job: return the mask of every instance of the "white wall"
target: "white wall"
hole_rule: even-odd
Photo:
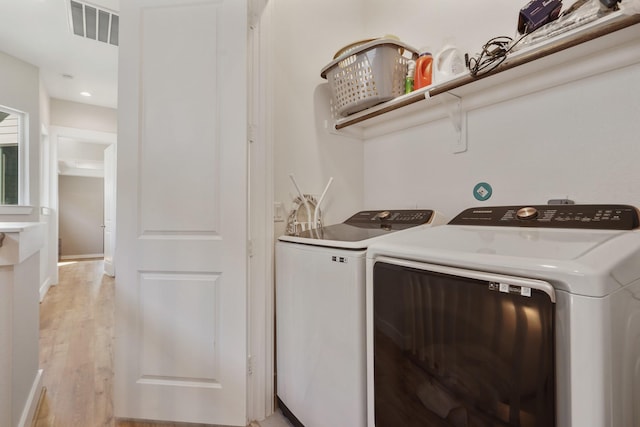
[[[628,88],[639,87],[640,67],[634,66],[469,112],[468,119],[469,151],[453,155],[450,149],[454,136],[449,120],[444,120],[365,142],[365,206],[370,208],[392,206],[411,207],[420,206],[437,208],[451,217],[466,207],[484,204],[546,203],[549,199],[568,197],[582,203],[612,202],[640,204],[639,172],[634,159],[640,158],[637,137],[640,126],[636,117],[639,101]],[[468,1],[441,2],[408,0],[391,3],[377,0],[368,8],[367,29],[372,33],[392,32],[417,48],[425,44],[438,48],[452,40],[465,52],[475,54],[483,43],[492,37],[502,35],[514,37],[518,13],[523,4],[504,0],[488,3]],[[479,182],[487,182],[493,186],[493,195],[487,202],[479,202],[473,197],[472,188]]]
[[[29,197],[28,204],[34,208],[30,215],[0,214],[0,221],[37,221],[39,217],[39,188],[40,124],[40,109],[39,105],[40,91],[39,70],[34,66],[10,56],[0,52],[0,104],[24,112],[28,113],[28,177],[29,183],[28,187]]]
[[[104,132],[117,133],[117,110],[110,108],[97,106],[52,98],[50,103],[51,107],[51,125]]]
[[[361,39],[364,27],[363,12],[366,2],[333,0],[321,1],[271,0],[267,6],[273,9],[273,50],[271,72],[274,82],[272,108],[274,135],[274,196],[276,201],[284,202],[287,215],[297,194],[288,174],[294,174],[303,192],[320,196],[329,178],[333,175],[334,181],[323,205],[323,215],[325,223],[341,222],[362,207],[363,171],[363,144],[358,140],[330,134],[324,129],[324,121],[329,115],[329,94],[327,82],[319,76],[321,69],[331,61],[335,52],[350,41]],[[276,235],[282,234],[285,223],[276,223]]]
[[[369,207],[393,205],[434,207],[451,217],[470,205],[545,204],[549,199],[569,197],[579,203],[626,203],[640,206],[640,171],[637,160],[640,156],[637,136],[640,132],[640,123],[637,118],[640,100],[631,88],[640,87],[640,65],[635,65],[472,111],[468,115],[468,152],[452,155],[453,134],[450,122],[444,120],[365,142],[365,205]],[[481,181],[493,185],[493,195],[488,201],[480,202],[473,198],[473,187]]]
[[[527,1],[495,0],[488,2],[469,0],[450,0],[446,1],[428,0],[368,0],[362,11],[364,16],[366,37],[378,37],[388,34],[393,34],[418,50],[428,46],[434,54],[447,43],[453,43],[463,51],[472,54],[478,53],[483,43],[496,36],[515,36],[519,11]]]
[[[64,137],[60,137],[58,143],[58,155],[59,159],[71,159],[86,160],[92,162],[100,162],[104,160],[104,151],[108,146],[110,144],[105,144],[90,142],[84,142],[76,139],[72,139]]]
[[[39,95],[40,121],[43,126],[48,127],[50,122],[50,99],[46,89],[42,80],[39,80]]]
[[[101,256],[103,252],[103,231],[102,227],[104,211],[104,182],[103,178],[73,176],[59,176],[59,236],[61,240],[61,257]]]

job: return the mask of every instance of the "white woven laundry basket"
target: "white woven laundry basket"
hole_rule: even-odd
[[[346,116],[392,99],[403,94],[405,87],[404,82],[407,72],[408,60],[417,57],[417,51],[413,48],[396,40],[381,38],[350,49],[322,69],[320,76],[327,79],[333,95],[333,110],[340,116]]]

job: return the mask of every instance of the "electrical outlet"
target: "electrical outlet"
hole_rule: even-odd
[[[285,221],[284,212],[284,207],[283,202],[274,202],[274,222],[283,222]]]

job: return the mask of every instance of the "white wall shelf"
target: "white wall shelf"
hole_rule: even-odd
[[[443,83],[426,87],[347,117],[336,120],[334,124],[335,130],[364,140],[449,117],[459,137],[452,151],[461,152],[466,150],[466,113],[478,108],[533,93],[592,76],[628,66],[640,62],[640,19],[640,15],[626,15],[620,12],[615,12],[598,20],[510,54],[506,60],[492,71],[476,76],[466,74]]]

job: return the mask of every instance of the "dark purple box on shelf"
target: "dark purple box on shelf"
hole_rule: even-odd
[[[520,34],[527,34],[551,21],[555,20],[559,16],[562,6],[562,0],[532,0],[520,10],[518,22],[518,30]]]

